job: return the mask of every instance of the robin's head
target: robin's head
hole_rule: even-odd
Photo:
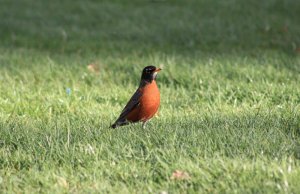
[[[157,68],[154,66],[148,66],[143,69],[141,79],[146,81],[148,82],[152,82],[152,80],[155,80],[158,72],[162,69],[161,68]]]

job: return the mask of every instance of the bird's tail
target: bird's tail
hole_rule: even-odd
[[[115,123],[109,127],[115,129],[118,125]]]
[[[115,128],[120,127],[118,126],[123,126],[129,124],[129,122],[125,120],[126,121],[117,121],[113,124],[110,126],[110,127],[114,129]]]

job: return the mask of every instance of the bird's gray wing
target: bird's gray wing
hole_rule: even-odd
[[[112,126],[114,128],[121,125],[126,125],[128,122],[126,120],[127,115],[140,104],[140,97],[142,96],[142,92],[141,91],[139,87],[130,99],[126,105],[123,109],[119,117]]]

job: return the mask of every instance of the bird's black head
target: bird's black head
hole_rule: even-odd
[[[158,72],[162,69],[161,68],[157,68],[154,66],[148,66],[143,69],[141,79],[148,82],[151,82],[156,79],[157,73]]]

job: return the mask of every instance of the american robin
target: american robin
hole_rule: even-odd
[[[143,122],[143,128],[145,128],[146,122],[152,118],[158,110],[160,103],[160,93],[157,86],[156,82],[156,78],[157,74],[161,69],[154,66],[148,66],[143,69],[140,84],[138,88],[129,101],[122,111],[119,117],[111,127],[114,128],[132,123],[139,122]]]

